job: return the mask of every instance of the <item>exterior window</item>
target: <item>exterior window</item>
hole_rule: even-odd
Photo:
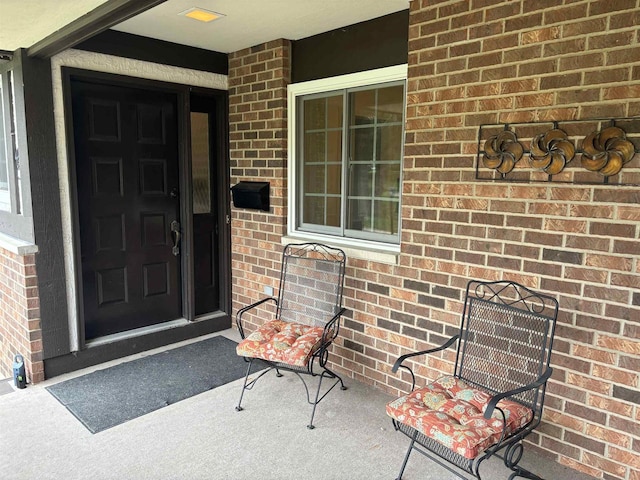
[[[20,240],[33,243],[34,231],[30,198],[29,179],[29,168],[27,142],[27,127],[25,107],[25,86],[21,60],[12,58],[8,60],[3,58],[0,62],[0,222],[2,233]],[[20,55],[27,55],[21,50]],[[38,142],[39,138],[34,139]]]
[[[295,96],[296,140],[294,199],[295,203],[295,233],[307,233],[399,245],[400,192],[404,135],[405,81],[400,80]]]
[[[12,151],[10,133],[7,137],[7,128],[10,124],[10,115],[8,107],[5,101],[5,89],[0,76],[0,209],[5,210],[10,210],[9,186],[8,167],[8,159]]]
[[[17,130],[15,95],[15,84],[13,71],[9,73],[9,100],[10,114],[11,136],[12,167],[15,178],[13,182],[15,186],[13,213],[22,214],[22,178],[20,164],[20,156],[18,147]]]
[[[22,214],[21,177],[19,151],[18,153],[16,113],[13,71],[0,72],[0,209],[16,214]]]

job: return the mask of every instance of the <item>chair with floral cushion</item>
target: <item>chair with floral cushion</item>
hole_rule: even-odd
[[[250,390],[262,376],[273,369],[279,377],[281,370],[293,372],[301,379],[305,389],[308,403],[313,406],[308,429],[314,429],[313,421],[317,404],[338,384],[345,390],[343,380],[327,366],[330,346],[339,333],[341,317],[345,311],[342,305],[342,298],[346,257],[342,250],[316,243],[288,244],[283,251],[279,285],[277,296],[265,298],[239,310],[236,316],[236,324],[243,340],[237,345],[237,354],[245,358],[248,364],[242,392],[236,410],[240,411],[245,391]],[[318,377],[317,389],[313,399],[303,375]],[[256,370],[265,367],[269,367],[250,380],[252,368],[257,365]],[[322,392],[321,386],[324,379],[332,380],[331,386]]]
[[[559,303],[554,298],[531,290],[515,282],[485,282],[472,280],[468,283],[459,333],[437,348],[401,355],[391,370],[405,369],[412,384],[410,393],[388,403],[386,410],[397,430],[411,439],[398,478],[402,477],[411,452],[417,450],[463,479],[467,473],[481,480],[480,467],[483,461],[496,454],[513,471],[508,480],[520,477],[542,480],[538,476],[518,465],[523,453],[522,440],[536,428],[541,420],[546,384],[553,371],[549,365]],[[416,390],[413,357],[442,352],[457,343],[453,374],[441,377],[424,387]]]

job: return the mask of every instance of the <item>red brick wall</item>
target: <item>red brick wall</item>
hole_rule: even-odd
[[[453,1],[415,0],[411,2],[401,252],[395,265],[348,258],[345,305],[350,311],[335,351],[339,370],[353,378],[396,393],[407,388],[406,378],[391,373],[389,368],[399,353],[435,345],[456,330],[462,305],[463,290],[469,278],[512,279],[558,296],[561,308],[553,360],[554,374],[549,386],[544,422],[527,447],[596,478],[640,480],[640,187],[564,183],[498,183],[476,180],[475,164],[480,124],[594,119],[604,117],[640,117],[640,2],[636,0],[459,0]],[[263,296],[263,285],[277,285],[280,238],[286,231],[286,95],[288,42],[277,41],[230,56],[232,183],[242,179],[272,180],[272,208],[269,214],[233,209],[233,245],[234,309]],[[428,379],[451,370],[451,354],[432,358],[418,372]],[[271,100],[275,117],[262,121],[260,115],[271,115],[267,101]],[[627,168],[640,167],[638,157]]]
[[[640,187],[625,187],[537,183],[528,184],[480,182],[475,180],[475,159],[480,124],[640,116],[640,45],[639,40],[640,4],[637,0],[601,1],[417,1],[412,2],[410,20],[408,98],[403,201],[402,264],[405,280],[388,293],[393,306],[377,316],[387,321],[375,333],[383,339],[389,330],[407,342],[422,337],[434,343],[456,318],[450,313],[460,311],[460,291],[469,276],[489,279],[510,278],[557,295],[561,306],[553,366],[555,370],[548,392],[544,425],[533,441],[539,449],[560,462],[600,478],[640,479],[640,393]],[[382,299],[377,295],[367,300],[380,304]],[[629,169],[640,165],[638,155]],[[388,285],[387,281],[377,278],[374,283]],[[423,285],[413,284],[415,276]]]
[[[24,357],[28,381],[34,383],[44,381],[44,369],[42,349],[42,335],[40,327],[40,314],[35,261],[35,255],[17,255],[0,247],[0,378],[12,378],[13,374],[12,367],[15,354],[19,353]]]
[[[291,45],[288,40],[275,40],[263,45],[255,46],[229,55],[229,96],[231,185],[242,181],[268,181],[270,185],[270,212],[232,208],[232,257],[233,283],[232,298],[234,310],[264,296],[264,286],[277,286],[281,248],[280,238],[286,233],[287,123],[287,86],[290,82],[290,61]]]

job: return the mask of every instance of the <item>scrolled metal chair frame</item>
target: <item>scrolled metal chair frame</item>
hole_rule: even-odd
[[[243,411],[242,403],[245,391],[252,390],[257,381],[270,371],[275,370],[278,377],[282,376],[281,370],[294,373],[301,381],[304,387],[308,403],[313,406],[310,421],[306,428],[314,429],[313,421],[318,403],[339,384],[342,391],[347,389],[341,377],[328,367],[329,348],[340,332],[341,317],[347,311],[342,305],[342,297],[346,260],[346,256],[342,250],[315,243],[305,243],[301,244],[289,244],[284,249],[277,297],[264,298],[239,310],[236,315],[236,325],[243,340],[247,335],[242,317],[247,313],[266,303],[274,303],[276,312],[274,318],[281,319],[292,318],[301,319],[301,311],[297,300],[292,300],[286,296],[293,289],[297,289],[301,286],[295,283],[299,280],[304,284],[304,279],[290,274],[289,269],[296,259],[309,258],[309,255],[316,256],[320,266],[326,265],[337,270],[335,288],[333,303],[333,312],[327,313],[328,320],[315,318],[315,323],[324,323],[323,330],[322,343],[310,358],[304,367],[254,358],[244,358],[248,363],[244,383],[236,410]],[[313,399],[308,385],[303,375],[319,378],[317,388]],[[268,367],[252,380],[249,379],[254,365],[264,368],[264,363]],[[333,379],[331,386],[322,393],[322,384],[324,379]],[[314,319],[304,319],[303,322],[309,324],[314,323]]]
[[[551,375],[550,358],[559,304],[555,298],[529,289],[515,282],[508,281],[486,282],[474,280],[468,282],[459,333],[437,347],[400,356],[392,367],[394,374],[401,368],[409,372],[411,379],[411,392],[416,388],[416,377],[411,367],[404,363],[410,358],[436,353],[457,345],[454,376],[492,395],[491,399],[484,413],[484,418],[489,419],[497,410],[506,426],[505,413],[497,405],[500,400],[508,398],[530,408],[533,413],[532,420],[506,437],[504,426],[500,440],[472,460],[457,453],[413,428],[392,418],[394,428],[408,437],[411,441],[400,470],[397,480],[401,479],[411,453],[415,450],[430,458],[460,478],[465,479],[467,474],[481,480],[480,465],[494,455],[502,459],[506,467],[513,471],[508,480],[521,477],[537,480],[544,480],[519,465],[523,452],[522,441],[540,424],[547,381]],[[503,328],[504,339],[508,342],[507,331],[526,328],[515,324],[518,320],[532,328],[530,338],[538,341],[539,350],[535,356],[536,368],[522,374],[522,384],[505,389],[505,385],[514,382],[502,380],[495,373],[476,370],[472,360],[467,362],[466,355],[475,356],[474,343],[482,342],[482,335],[475,331],[473,327],[490,324],[499,331]],[[510,318],[511,325],[505,326],[498,323],[505,318]],[[494,315],[494,319],[481,319],[481,313]]]

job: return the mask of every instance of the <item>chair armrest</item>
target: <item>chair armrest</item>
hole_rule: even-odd
[[[239,310],[236,315],[236,323],[239,333],[244,340],[245,336],[244,329],[242,325],[242,315],[246,312],[257,307],[262,304],[267,302],[272,301],[277,305],[279,301],[274,297],[268,297],[262,299]]]
[[[392,372],[396,373],[398,369],[402,366],[407,369],[401,364],[408,358],[421,355],[428,354],[443,350],[447,348],[453,344],[459,337],[459,335],[455,335],[442,345],[438,347],[422,351],[415,352],[403,355],[399,357],[394,364],[392,368]]]
[[[346,312],[346,308],[342,307],[334,316],[333,318],[326,323],[324,327],[323,338],[324,339],[323,344],[326,345],[332,341],[336,338],[339,332],[340,325],[339,321],[342,315]]]
[[[313,359],[318,358],[320,366],[324,368],[328,358],[328,348],[339,333],[340,325],[339,321],[342,315],[346,312],[346,308],[341,307],[339,311],[326,323],[324,327],[320,346],[310,359],[309,368],[313,371]]]
[[[448,340],[443,344],[441,346],[426,350],[411,353],[400,356],[393,365],[392,370],[393,374],[397,372],[399,368],[403,368],[407,370],[410,374],[412,379],[412,384],[411,391],[413,391],[415,387],[415,375],[412,369],[402,364],[407,358],[428,354],[440,351],[445,349],[449,347],[459,339],[459,335],[455,335]]]
[[[539,377],[535,381],[521,387],[497,394],[492,397],[485,411],[484,416],[485,420],[491,418],[498,402],[503,399],[541,386],[546,383],[552,374],[553,370],[551,367],[547,367],[546,371]]]

